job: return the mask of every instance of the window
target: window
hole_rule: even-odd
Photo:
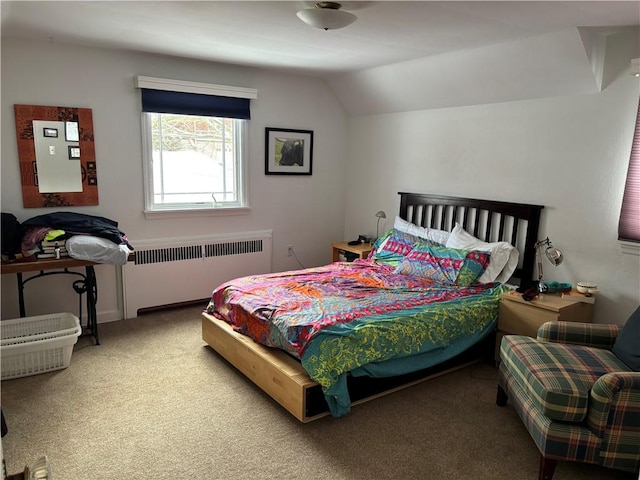
[[[247,124],[250,116],[249,99],[258,96],[254,90],[151,78],[138,76],[136,82],[142,93],[145,194],[145,214],[165,212],[206,211],[224,210],[228,212],[248,208],[245,166]]]
[[[639,103],[635,131],[632,146],[630,159],[621,210],[618,233],[618,240],[632,242],[640,242],[640,101]]]
[[[239,207],[244,206],[242,174],[242,144],[246,121],[221,117],[152,113],[144,112],[145,136],[150,139],[150,147],[146,153],[147,168],[150,176],[147,186],[150,195],[148,209],[179,208],[194,208]]]

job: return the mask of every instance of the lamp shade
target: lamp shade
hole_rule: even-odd
[[[357,18],[354,14],[340,10],[341,4],[334,2],[319,2],[315,4],[315,8],[304,9],[297,12],[297,16],[305,23],[311,26],[325,30],[342,28],[347,26],[354,22]]]
[[[535,246],[536,252],[537,264],[539,281],[542,281],[543,275],[542,261],[540,254],[540,250],[544,249],[545,256],[550,263],[555,266],[559,266],[563,261],[564,257],[562,251],[554,247],[550,239],[547,237],[546,239],[536,242]]]
[[[552,265],[557,266],[561,264],[563,260],[563,254],[560,250],[550,245],[545,249],[545,254],[547,258]]]
[[[381,219],[386,219],[386,214],[384,211],[380,210],[381,211],[376,212],[375,217],[377,217],[376,234],[376,240],[379,236],[379,224]]]

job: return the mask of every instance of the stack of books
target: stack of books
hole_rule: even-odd
[[[43,240],[40,245],[40,251],[35,255],[39,259],[44,259],[50,258],[58,259],[63,258],[69,256],[66,247],[66,240],[50,240],[52,241]]]
[[[338,260],[342,262],[352,262],[360,257],[359,256],[359,255],[355,253],[346,251],[344,250],[340,250],[338,256]]]

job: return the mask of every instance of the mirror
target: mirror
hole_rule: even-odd
[[[84,108],[14,105],[19,160],[24,208],[94,205],[98,205],[97,175],[93,133],[92,110]]]
[[[79,141],[69,142],[62,133],[65,129],[65,123],[78,123],[74,122],[51,122],[34,119],[33,124],[36,161],[36,168],[38,176],[38,189],[40,193],[82,192],[82,175],[80,166]]]

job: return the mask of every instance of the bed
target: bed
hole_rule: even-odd
[[[532,285],[537,237],[542,206],[436,195],[400,192],[400,209],[393,227],[374,242],[369,259],[352,262],[337,262],[319,267],[243,277],[217,286],[202,317],[202,335],[206,343],[303,423],[329,414],[339,417],[349,412],[352,406],[476,361],[484,355],[491,358],[500,296],[505,290],[504,282],[518,282],[522,291]]]

